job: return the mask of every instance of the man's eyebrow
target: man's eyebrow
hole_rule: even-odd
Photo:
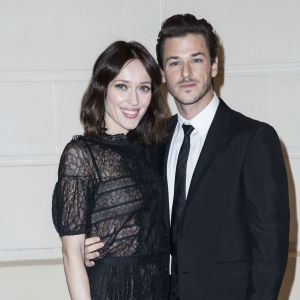
[[[191,57],[195,57],[201,55],[205,56],[206,54],[204,52],[200,52],[201,51],[191,54]],[[171,56],[167,58],[166,61],[173,60],[171,59],[178,60],[179,58],[179,56]]]
[[[201,55],[205,56],[205,53],[203,52],[196,52],[195,54],[194,52],[191,56],[193,57]]]
[[[171,56],[167,58],[166,61],[168,61],[172,59],[177,60],[175,59],[179,59],[179,57],[177,56]]]

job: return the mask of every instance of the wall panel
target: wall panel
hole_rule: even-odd
[[[53,119],[54,115],[52,99],[52,85],[48,82],[26,82],[0,81],[0,103],[1,107],[0,114],[1,125],[0,134],[0,138],[2,141],[2,145],[0,149],[0,155],[21,155],[44,154],[53,152],[56,148],[53,148],[55,137]]]

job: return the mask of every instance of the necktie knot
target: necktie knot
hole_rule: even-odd
[[[194,129],[195,128],[191,125],[189,125],[183,124],[182,126],[184,133],[185,136],[189,137],[191,133]]]

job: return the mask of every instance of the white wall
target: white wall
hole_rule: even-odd
[[[72,0],[26,1],[0,0],[0,137],[2,141],[0,149],[0,262],[0,294],[2,299],[68,299],[61,263],[57,259],[60,255],[60,242],[53,228],[51,218],[51,195],[56,176],[58,159],[63,147],[73,134],[82,133],[78,118],[80,100],[90,75],[92,66],[99,53],[110,43],[117,39],[139,40],[154,54],[156,38],[162,20],[175,13],[191,12],[200,17],[204,16],[212,23],[222,40],[225,55],[224,74],[220,76],[222,98],[232,107],[252,117],[269,122],[277,129],[283,144],[289,176],[292,223],[290,238],[292,251],[280,299],[300,299],[300,283],[299,254],[297,216],[300,212],[299,196],[300,182],[300,124],[298,117],[300,110],[300,42],[298,13],[300,6],[297,0],[281,0],[250,1],[230,0],[226,1],[166,0],[142,1],[138,0],[120,1]],[[170,98],[171,107],[175,110]]]

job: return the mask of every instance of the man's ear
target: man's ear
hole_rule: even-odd
[[[161,71],[162,79],[162,83],[166,83],[166,81],[164,73],[162,69],[160,69]]]
[[[213,78],[217,76],[218,72],[218,58],[217,56],[212,64],[211,77]]]

